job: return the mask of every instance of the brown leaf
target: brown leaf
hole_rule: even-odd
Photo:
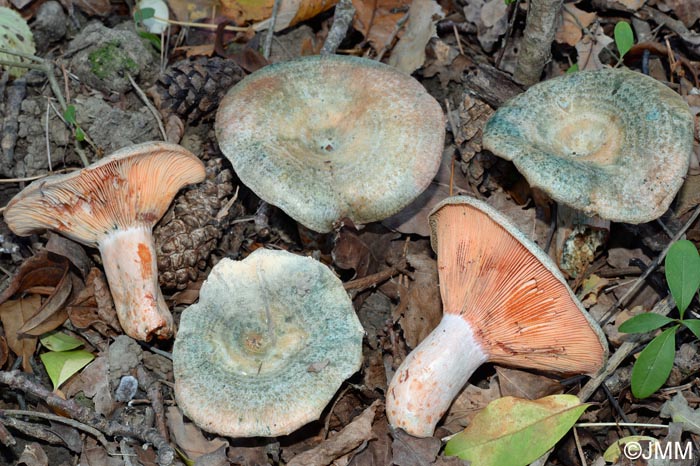
[[[411,4],[409,11],[409,19],[402,36],[393,49],[388,63],[409,75],[422,66],[426,59],[425,48],[431,38],[437,36],[435,23],[445,15],[442,9],[435,0],[414,0]]]
[[[30,296],[16,300],[5,301],[0,307],[0,320],[6,333],[7,342],[10,349],[17,355],[22,357],[22,367],[25,372],[33,373],[30,362],[36,348],[38,339],[35,337],[23,336],[19,336],[18,331],[38,310],[41,306],[41,298],[37,295],[30,295]]]
[[[112,392],[109,385],[108,370],[109,366],[107,357],[100,355],[74,377],[69,380],[62,388],[68,398],[74,397],[77,393],[82,392],[87,397],[92,399],[95,407],[95,412],[99,415],[110,416],[116,407],[116,404],[112,397]]]
[[[279,31],[305,20],[310,19],[322,12],[334,6],[338,0],[295,0],[281,2],[275,24],[275,31]],[[260,21],[268,18],[271,16],[274,0],[221,0],[222,14],[241,24]]]
[[[48,466],[48,457],[40,445],[34,441],[25,445],[25,448],[17,462],[17,466]]]
[[[372,438],[375,440],[371,440],[366,448],[352,458],[348,466],[385,466],[391,464],[392,454],[391,448],[392,440],[390,435],[388,422],[384,415],[377,419],[372,428]]]
[[[462,430],[471,420],[476,414],[490,402],[501,397],[500,389],[497,382],[496,377],[492,377],[489,382],[489,388],[482,388],[469,384],[464,388],[453,402],[446,415],[443,427],[453,433]]]
[[[121,333],[121,327],[118,320],[111,295],[105,278],[102,272],[96,268],[92,268],[87,276],[85,287],[72,298],[66,309],[72,323],[78,328],[83,329],[91,326],[98,330],[102,335],[111,336]]]
[[[379,51],[385,47],[389,47],[397,27],[397,22],[403,18],[407,13],[411,3],[411,0],[352,0],[352,3],[356,10],[356,13],[353,19],[353,27],[360,32],[375,50]]]
[[[591,34],[585,36],[575,45],[578,55],[577,63],[580,70],[595,70],[603,68],[603,64],[600,60],[599,55],[605,47],[613,42],[613,39],[609,37],[605,34],[601,25],[597,23],[591,27]]]
[[[25,291],[34,286],[54,286],[59,282],[66,272],[68,265],[66,259],[59,256],[51,255],[45,250],[25,260],[12,278],[11,282],[5,290],[0,296],[0,303],[4,302],[18,292]]]
[[[166,414],[168,429],[174,441],[185,453],[191,459],[195,459],[201,456],[215,451],[224,446],[228,446],[228,442],[222,438],[216,437],[211,440],[207,440],[200,429],[192,423],[184,422],[183,416],[181,412],[177,407],[172,406],[167,409]]]
[[[357,232],[348,227],[344,227],[335,235],[334,247],[332,251],[332,256],[334,264],[339,268],[348,270],[351,269],[355,271],[355,275],[351,278],[361,278],[367,276],[371,267],[376,270],[376,261],[374,261],[369,247],[360,237]]]
[[[336,459],[353,450],[363,443],[372,439],[372,425],[374,420],[375,414],[380,402],[378,400],[373,403],[336,435],[325,440],[315,447],[309,450],[295,456],[288,464],[288,466],[324,466],[330,464]]]
[[[392,464],[399,466],[409,466],[434,464],[441,446],[441,441],[437,438],[433,437],[423,438],[417,438],[405,433],[404,431],[397,429],[393,434],[394,440],[392,444],[393,455]]]
[[[496,368],[500,390],[502,396],[511,396],[533,400],[541,398],[549,395],[563,392],[563,388],[556,380],[524,371],[506,368],[498,366]]]
[[[214,451],[201,456],[197,458],[194,466],[229,466],[229,463],[226,452],[227,448],[227,445],[222,445],[221,447]]]
[[[675,216],[679,217],[693,209],[700,203],[700,174],[689,174],[679,192],[676,203]]]
[[[4,366],[7,361],[9,357],[9,350],[6,339],[4,336],[0,336],[0,370]]]
[[[414,268],[413,281],[408,282],[403,291],[400,291],[401,299],[400,305],[395,308],[393,317],[402,327],[405,340],[411,348],[415,348],[437,325],[442,317],[442,306],[438,285],[437,262],[425,253],[421,254],[407,254],[407,259],[412,268]]]
[[[67,312],[65,308],[65,304],[74,288],[74,282],[78,287],[83,285],[76,276],[66,266],[64,275],[36,314],[23,325],[18,331],[21,334],[33,336],[39,336],[55,329],[62,325],[67,320]]]
[[[97,442],[92,436],[86,436],[83,445],[82,451],[80,457],[80,462],[81,466],[124,466],[124,460],[120,457],[114,457],[110,456],[103,446]]]
[[[76,7],[85,13],[90,16],[99,16],[103,17],[108,15],[112,11],[111,2],[108,0],[68,0],[72,5]]]
[[[188,21],[192,22],[204,19],[209,18],[213,9],[220,3],[216,0],[168,0],[167,3],[175,18],[180,21]]]
[[[574,4],[566,4],[562,9],[562,22],[557,31],[555,37],[556,41],[560,43],[565,43],[572,46],[576,45],[583,36],[582,28],[587,28],[596,18],[596,12],[588,12],[578,9]]]
[[[87,276],[92,266],[92,262],[85,251],[82,245],[57,234],[51,233],[49,240],[45,247],[46,250],[59,256],[65,257],[67,259],[73,264],[80,273],[84,280]]]

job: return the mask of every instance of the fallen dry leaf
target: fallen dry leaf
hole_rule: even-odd
[[[577,62],[579,70],[594,70],[601,69],[603,65],[599,57],[602,50],[614,41],[605,34],[602,27],[597,21],[591,29],[591,34],[584,36],[575,46],[578,54],[578,58]]]
[[[497,366],[496,369],[500,391],[502,396],[512,396],[531,400],[535,400],[546,396],[563,392],[563,387],[556,380],[543,376],[524,371]]]
[[[8,345],[11,350],[17,355],[22,357],[22,368],[25,372],[32,373],[33,371],[30,362],[37,345],[38,338],[27,336],[19,336],[18,331],[38,310],[41,306],[41,297],[37,295],[32,295],[16,300],[9,300],[0,305],[0,320],[5,331]]]
[[[92,326],[102,335],[112,337],[122,332],[118,319],[112,297],[103,273],[98,268],[92,268],[87,276],[85,286],[70,302],[66,307],[67,312],[72,323],[78,328],[83,329]]]
[[[9,349],[7,343],[7,342],[4,336],[0,336],[0,368],[1,370],[6,363],[9,357]]]
[[[372,439],[372,426],[378,406],[380,402],[376,400],[358,416],[337,434],[325,440],[315,447],[295,456],[289,461],[288,466],[324,466],[328,465],[338,458],[353,450],[361,444]]]
[[[382,415],[372,427],[372,431],[371,440],[366,448],[353,457],[348,466],[384,466],[392,464],[392,452],[391,448],[392,440],[390,434],[388,420]]]
[[[496,377],[491,377],[488,388],[482,388],[469,384],[464,388],[453,402],[445,417],[443,427],[453,433],[457,432],[463,429],[479,411],[492,401],[501,397],[500,388]]]
[[[402,430],[396,429],[393,433],[394,440],[392,444],[393,456],[391,465],[402,466],[429,465],[434,463],[441,447],[441,441],[436,437],[420,438],[414,437],[406,433]]]
[[[555,38],[557,42],[574,46],[580,41],[583,36],[583,29],[588,27],[596,18],[596,13],[583,11],[572,4],[565,4],[562,8],[562,21],[556,33]]]
[[[211,440],[206,439],[201,431],[195,424],[188,422],[184,422],[183,416],[179,408],[172,406],[167,408],[166,415],[168,428],[174,441],[186,454],[191,459],[195,459],[201,456],[215,451],[224,446],[228,446],[228,442],[222,438],[216,437]]]
[[[223,444],[221,447],[214,451],[198,457],[196,461],[195,466],[229,466],[230,464],[226,454],[227,446]]]
[[[112,396],[112,391],[110,388],[108,372],[109,366],[108,357],[100,355],[75,376],[68,381],[62,388],[67,397],[73,398],[77,393],[81,392],[88,398],[92,399],[95,408],[95,412],[99,415],[110,416],[117,406]]]
[[[112,8],[110,0],[61,0],[61,2],[72,15],[73,8],[76,7],[89,16],[99,16],[103,17],[108,15],[112,10]]]
[[[192,22],[204,19],[209,18],[212,14],[219,2],[218,0],[168,0],[167,3],[175,18],[180,21],[188,21]]]
[[[501,36],[506,32],[508,24],[508,5],[502,0],[477,0],[468,2],[464,9],[465,19],[477,27],[477,38],[482,48],[489,53],[493,51]]]
[[[676,203],[675,216],[679,217],[693,209],[700,203],[700,174],[689,174],[687,177],[678,194]]]
[[[17,466],[48,466],[48,457],[47,455],[39,444],[35,442],[32,442],[25,445],[23,452],[17,462]]]
[[[353,18],[353,27],[360,32],[375,50],[379,51],[385,47],[389,47],[394,36],[398,21],[402,19],[407,13],[411,3],[410,0],[352,0],[352,3],[356,10],[355,16]],[[400,38],[401,33],[397,34]]]
[[[334,246],[332,252],[333,263],[339,268],[347,270],[354,270],[355,274],[352,278],[361,278],[376,270],[377,265],[377,261],[373,259],[369,246],[363,240],[358,233],[349,227],[343,227],[336,234],[334,238]]]
[[[409,75],[424,65],[426,57],[425,48],[431,38],[437,35],[436,28],[436,22],[444,16],[442,9],[435,0],[414,0],[411,4],[409,11],[409,19],[402,36],[393,49],[388,63]]]
[[[609,285],[610,281],[604,278],[602,278],[594,274],[593,274],[583,280],[578,296],[585,308],[589,308],[598,303],[598,297],[605,287]]]
[[[123,466],[124,462],[122,458],[117,456],[110,456],[103,446],[96,441],[93,437],[86,435],[80,457],[80,466]]]
[[[275,24],[275,31],[279,31],[311,18],[333,7],[339,0],[281,0]],[[221,13],[225,16],[234,20],[237,24],[242,25],[251,22],[256,22],[270,18],[275,0],[221,0]]]
[[[423,252],[422,254],[407,254],[407,259],[413,270],[413,280],[408,282],[400,292],[401,302],[393,311],[393,321],[398,321],[402,329],[405,340],[409,347],[414,348],[437,326],[442,317],[442,303],[438,286],[437,261]]]

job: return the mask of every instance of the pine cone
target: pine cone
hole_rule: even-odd
[[[171,65],[159,78],[155,85],[148,90],[150,94],[166,122],[169,116],[174,115],[178,116],[182,121],[193,124],[208,116],[215,110],[228,89],[242,79],[246,73],[234,61],[217,57],[199,57],[182,60]]]
[[[204,182],[188,188],[177,196],[163,218],[155,228],[154,233],[158,258],[159,280],[161,287],[168,289],[185,289],[189,283],[198,279],[200,272],[206,269],[211,252],[216,248],[223,231],[227,228],[231,219],[242,214],[242,208],[239,202],[234,203],[223,218],[217,220],[217,215],[231,197],[233,191],[232,174],[229,169],[222,169],[222,158],[215,158],[206,162],[206,170],[207,176]]]

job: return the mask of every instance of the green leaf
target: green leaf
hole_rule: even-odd
[[[508,396],[493,401],[478,414],[474,418],[467,428],[449,440],[445,448],[445,454],[472,461],[472,466],[524,466],[532,462],[551,448],[573,425],[590,404],[582,404],[575,395],[553,395],[537,400],[526,400]]]
[[[687,319],[680,322],[689,329],[690,329],[693,334],[694,334],[696,338],[700,339],[700,320],[696,319]]]
[[[685,240],[679,240],[673,244],[669,250],[665,260],[665,273],[669,288],[679,310],[682,318],[685,311],[689,305],[700,284],[700,255],[692,242]]]
[[[144,8],[142,9],[138,9],[134,11],[134,20],[137,24],[141,23],[145,20],[154,17],[155,13],[155,8]]]
[[[659,328],[667,324],[674,322],[675,320],[665,316],[653,313],[643,313],[633,317],[622,323],[619,328],[619,331],[625,333],[645,333]]]
[[[139,31],[138,33],[140,37],[141,37],[147,40],[159,51],[161,50],[161,41],[160,36],[157,35],[149,32],[143,31]]]
[[[672,369],[675,355],[675,333],[679,326],[676,325],[664,331],[652,340],[640,354],[633,367],[631,379],[631,387],[633,395],[637,398],[645,398],[651,395],[662,386],[669,376]]]
[[[88,351],[82,350],[73,350],[71,351],[41,353],[40,357],[54,386],[54,390],[58,389],[62,383],[69,379],[73,375],[79,371],[87,364],[94,359],[94,355]]]
[[[619,439],[610,445],[603,454],[603,459],[609,463],[614,463],[618,461],[622,453],[622,445],[632,443],[649,442],[657,444],[658,440],[652,437],[640,435],[632,435],[634,436],[629,436]]]
[[[71,124],[72,125],[76,124],[76,110],[75,106],[71,104],[67,106],[64,112],[63,116],[67,123]]]
[[[622,21],[617,23],[614,29],[614,37],[617,48],[621,59],[632,47],[634,43],[634,37],[631,26],[626,22]]]
[[[71,350],[79,347],[83,345],[82,341],[65,333],[54,331],[56,332],[51,332],[45,335],[40,338],[41,343],[49,350],[58,352]]]
[[[77,126],[76,125],[75,132],[75,138],[76,140],[81,142],[84,141],[85,137],[85,135],[81,127]]]
[[[565,71],[566,74],[573,73],[579,71],[579,68],[578,63],[576,63],[572,65]]]

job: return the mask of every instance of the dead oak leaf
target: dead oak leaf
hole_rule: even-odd
[[[185,453],[191,459],[195,459],[203,455],[216,451],[222,446],[229,446],[226,440],[216,437],[211,440],[207,440],[197,426],[192,423],[184,421],[182,413],[177,407],[172,406],[167,409],[166,415],[168,428],[175,442]]]
[[[389,47],[392,40],[395,35],[395,31],[397,24],[407,13],[411,3],[411,0],[352,0],[352,3],[356,10],[355,16],[353,18],[353,27],[360,32],[375,50],[380,50],[385,47]],[[400,31],[396,36],[401,36]]]
[[[582,29],[587,28],[596,18],[596,13],[583,11],[572,4],[565,4],[562,8],[562,22],[557,31],[555,37],[556,41],[560,43],[565,43],[569,45],[574,46],[582,39],[583,35]]]
[[[29,336],[21,336],[18,331],[38,310],[41,306],[41,296],[33,294],[25,298],[20,298],[16,300],[9,300],[0,305],[0,320],[6,333],[7,343],[10,349],[15,354],[22,357],[22,367],[25,372],[32,373],[33,371],[30,362],[37,345],[38,338]]]
[[[295,456],[289,461],[288,466],[324,466],[332,463],[333,461],[350,452],[363,443],[373,439],[372,425],[375,417],[376,411],[379,405],[379,400],[376,400],[358,416],[336,435],[325,440],[315,447]]]
[[[578,55],[577,61],[579,70],[595,70],[603,68],[603,64],[600,60],[599,55],[614,40],[605,34],[602,27],[598,22],[591,29],[591,34],[586,35],[575,45]]]

